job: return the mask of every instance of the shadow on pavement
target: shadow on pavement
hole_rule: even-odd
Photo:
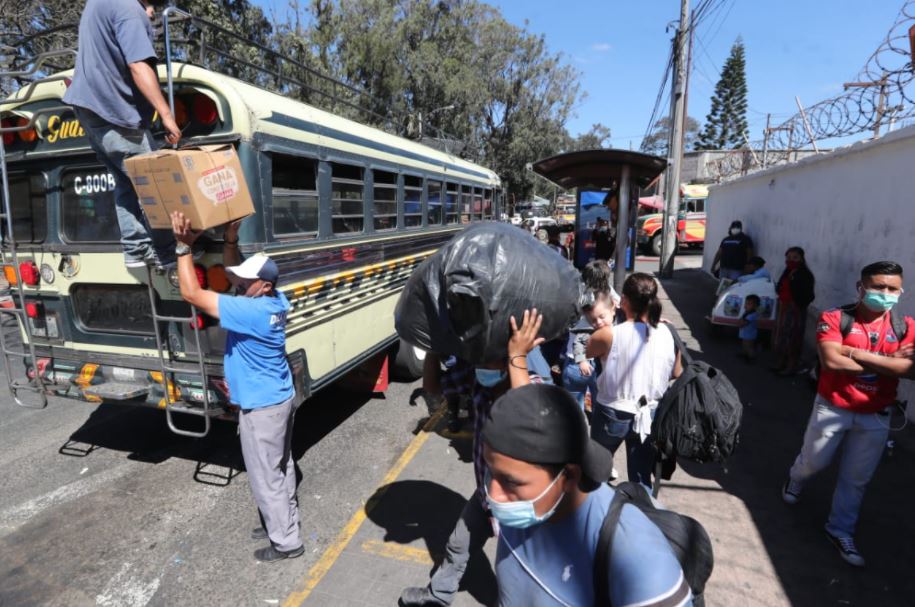
[[[704,318],[713,306],[715,281],[698,270],[680,270],[669,280],[662,281],[665,290],[700,344],[701,359],[723,370],[740,393],[744,406],[740,445],[726,467],[685,463],[681,467],[692,476],[716,480],[726,492],[741,499],[747,507],[787,596],[793,605],[912,606],[915,595],[915,576],[911,575],[915,557],[915,518],[911,515],[915,496],[915,468],[910,464],[915,453],[911,430],[896,434],[895,456],[883,460],[867,491],[856,534],[858,546],[868,563],[864,570],[847,565],[828,542],[823,530],[835,484],[835,463],[806,486],[801,503],[792,507],[782,503],[780,492],[788,471],[800,447],[815,392],[804,377],[782,378],[766,370],[771,354],[765,354],[752,366],[735,356],[740,345],[732,339],[711,338]]]
[[[226,485],[244,468],[235,422],[214,419],[209,435],[199,439],[176,435],[168,429],[164,411],[140,406],[101,404],[92,413],[82,426],[76,430],[59,450],[61,454],[79,457],[91,456],[91,452],[100,447],[110,450],[127,452],[129,459],[156,464],[172,458],[180,458],[196,462],[195,479],[205,484]],[[332,386],[321,391],[301,406],[296,414],[292,443],[294,460],[299,460],[309,448],[321,440],[365,404],[371,396],[341,391]],[[296,465],[297,477],[301,481],[301,473]]]
[[[406,480],[392,483],[379,488],[366,505],[366,514],[371,521],[385,530],[384,541],[406,544],[422,539],[437,569],[443,558],[448,538],[463,509],[466,499],[451,489],[430,481]],[[485,605],[496,604],[498,595],[495,575],[487,556],[481,551],[471,557],[461,584],[461,590],[470,593],[478,603]],[[421,586],[427,583],[428,579],[417,579],[414,585]]]

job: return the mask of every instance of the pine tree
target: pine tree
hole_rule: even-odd
[[[696,149],[719,149],[736,148],[744,145],[744,135],[747,129],[746,111],[747,107],[747,90],[745,68],[745,49],[741,38],[738,38],[732,47],[728,58],[725,63],[711,101],[711,107],[706,119],[705,127],[700,135]]]

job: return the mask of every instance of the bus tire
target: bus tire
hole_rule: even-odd
[[[392,367],[392,375],[395,379],[403,381],[414,381],[422,377],[425,357],[424,351],[401,339],[399,343]]]

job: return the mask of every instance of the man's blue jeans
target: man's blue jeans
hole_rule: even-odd
[[[803,484],[816,473],[829,465],[840,445],[844,445],[839,466],[839,474],[826,527],[828,532],[839,537],[853,537],[864,493],[880,461],[889,433],[889,416],[872,413],[857,413],[834,406],[821,396],[817,395],[806,431],[801,451],[790,471],[790,478],[792,482]]]
[[[634,414],[617,410],[594,402],[592,406],[591,427],[591,437],[614,454],[621,444],[625,441],[627,458],[627,473],[629,481],[642,483],[646,487],[650,489],[652,485],[652,477],[657,459],[657,451],[649,440],[642,442],[638,433],[632,430]]]
[[[74,108],[79,122],[86,132],[91,146],[99,159],[115,178],[114,198],[126,263],[156,262],[164,264],[174,260],[174,237],[172,231],[163,229],[151,230],[141,209],[133,186],[126,172],[124,160],[130,156],[151,152],[155,145],[150,132],[145,129],[131,129],[113,125],[85,108]]]
[[[592,398],[593,407],[597,406],[596,400],[597,388],[597,370],[592,366],[592,372],[590,376],[584,376],[581,372],[578,363],[568,360],[563,368],[562,379],[562,386],[575,397],[580,407],[584,410],[585,392],[590,390]]]

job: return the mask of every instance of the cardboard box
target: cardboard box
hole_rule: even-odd
[[[193,229],[200,230],[218,226],[254,213],[254,207],[237,154],[231,143],[161,150],[151,153],[131,157],[125,160],[126,168],[139,198],[140,204],[152,228],[171,228],[170,214],[174,211],[181,211],[189,218]]]

